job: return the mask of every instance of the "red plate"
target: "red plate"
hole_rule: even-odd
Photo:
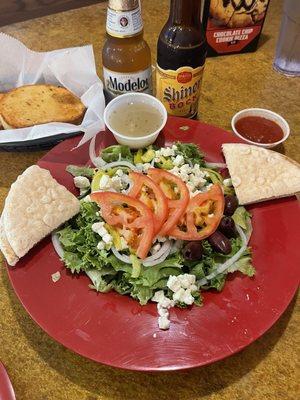
[[[212,292],[204,293],[204,306],[184,310],[175,308],[171,310],[171,326],[169,331],[160,331],[157,326],[156,304],[141,306],[131,298],[113,293],[99,294],[88,288],[89,280],[86,276],[74,277],[66,271],[55,253],[49,237],[45,239],[18,263],[17,267],[8,269],[9,276],[16,293],[28,313],[50,336],[68,348],[86,357],[105,364],[126,369],[149,371],[184,369],[208,364],[226,357],[240,350],[251,343],[269,329],[284,311],[291,300],[298,286],[299,278],[300,253],[298,249],[300,220],[299,204],[294,197],[252,206],[254,232],[250,244],[253,250],[253,262],[257,271],[256,277],[251,279],[238,274],[233,275],[221,293]],[[170,117],[160,144],[177,140],[198,143],[210,161],[222,161],[221,144],[225,142],[238,142],[234,135],[218,128],[194,121]],[[87,146],[70,151],[78,142],[79,138],[73,138],[58,145],[39,162],[40,166],[49,169],[56,179],[73,191],[72,177],[64,171],[68,164],[84,164],[88,162]],[[112,143],[111,135],[106,134],[99,138],[102,147]],[[59,270],[63,273],[58,283],[52,283],[51,274]],[[189,126],[189,130],[180,130],[182,125]]]
[[[0,399],[5,400],[16,400],[15,394],[10,379],[4,366],[0,360]]]

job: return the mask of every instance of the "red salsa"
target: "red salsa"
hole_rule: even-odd
[[[268,143],[274,143],[279,141],[283,138],[284,134],[282,129],[277,123],[264,117],[252,116],[240,118],[235,124],[235,127],[238,133],[245,138],[254,142],[259,143],[267,144]]]

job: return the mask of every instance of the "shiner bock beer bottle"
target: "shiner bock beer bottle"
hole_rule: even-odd
[[[157,97],[162,101],[170,115],[192,118],[197,117],[199,99],[204,66],[207,49],[205,38],[201,23],[201,0],[171,0],[170,13],[169,18],[162,30],[158,39],[157,52],[157,71],[156,75],[157,85]]]
[[[143,38],[143,25],[139,0],[109,0],[108,4],[106,28],[107,36],[102,53],[104,82],[107,96],[109,101],[118,95],[128,92],[135,92],[152,93],[152,81],[151,58],[150,48]]]

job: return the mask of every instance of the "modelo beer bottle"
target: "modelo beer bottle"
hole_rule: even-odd
[[[107,33],[107,37],[102,52],[104,83],[108,100],[120,94],[128,92],[135,92],[152,93],[152,82],[151,55],[149,47],[143,37],[143,25],[139,0],[109,0],[108,4],[106,29]]]
[[[157,52],[157,71],[156,75],[157,85],[157,96],[163,103],[167,110],[168,114],[182,117],[193,118],[197,117],[199,99],[204,66],[206,57],[207,48],[204,34],[201,23],[201,0],[171,0],[170,13],[169,18],[162,30],[158,39]]]

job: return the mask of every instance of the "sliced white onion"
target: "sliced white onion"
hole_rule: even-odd
[[[218,275],[224,272],[232,265],[239,260],[239,259],[246,249],[247,247],[247,240],[248,240],[242,228],[237,225],[236,224],[236,228],[242,240],[243,244],[239,251],[224,263],[219,265],[216,270],[198,282],[199,287],[200,286],[205,285],[208,281],[214,278]]]
[[[207,162],[205,163],[208,168],[221,168],[219,169],[227,168],[227,165],[224,163],[213,163]]]
[[[236,229],[240,236],[242,240],[243,244],[243,245],[247,245],[247,238],[243,230],[239,225],[235,224]]]
[[[138,171],[137,170],[136,166],[131,163],[127,161],[117,161],[109,163],[108,163],[101,167],[102,169],[107,170],[111,168],[119,167],[126,167],[134,171]]]
[[[153,266],[158,264],[166,259],[170,253],[171,247],[172,245],[170,241],[166,241],[161,248],[157,253],[153,255],[148,257],[142,261],[142,264],[147,267]],[[114,255],[121,261],[127,264],[132,264],[130,257],[126,255],[122,255],[115,247],[112,247],[111,249]]]
[[[170,240],[168,240],[164,242],[159,251],[158,251],[154,254],[146,258],[142,261],[143,265],[144,265],[145,261],[146,263],[151,262],[159,258],[167,252],[168,252],[169,255],[172,245],[172,244]]]
[[[165,252],[161,257],[152,261],[148,261],[148,262],[143,261],[142,264],[146,267],[151,267],[159,264],[160,263],[161,263],[168,257],[169,253],[170,252]]]
[[[117,258],[121,261],[127,264],[132,264],[132,263],[129,256],[125,255],[123,255],[120,253],[119,252],[115,247],[112,247],[111,249],[116,258]]]
[[[56,232],[53,232],[51,236],[53,246],[56,252],[61,259],[63,258],[64,251],[59,240],[58,236]]]
[[[89,147],[89,157],[91,161],[94,165],[95,166],[99,168],[103,168],[103,167],[106,163],[101,157],[97,157],[96,154],[95,148],[96,140],[96,136],[98,135],[96,135],[91,139]]]

